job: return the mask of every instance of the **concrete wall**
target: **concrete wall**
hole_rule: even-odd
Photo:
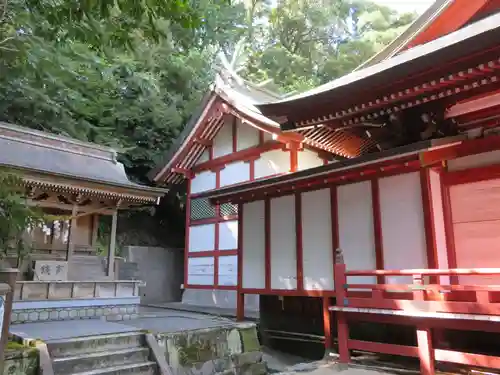
[[[141,298],[141,303],[177,302],[181,300],[181,285],[183,281],[184,266],[183,253],[180,249],[171,249],[156,247],[129,246],[124,249],[124,255],[127,261],[136,263],[138,267],[138,278],[146,283],[146,286],[140,288],[139,294]]]
[[[236,309],[236,291],[232,290],[220,290],[198,289],[185,289],[182,298],[182,302],[186,304],[199,306],[214,307],[232,309]],[[254,311],[259,311],[259,295],[245,295],[245,310]]]

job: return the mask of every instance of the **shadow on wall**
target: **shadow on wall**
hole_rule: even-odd
[[[173,249],[158,247],[128,246],[124,248],[124,255],[128,262],[137,263],[138,274],[138,278],[146,283],[145,287],[140,287],[141,304],[145,304],[167,302],[177,302],[181,301],[181,285],[183,281],[184,263],[182,249]]]

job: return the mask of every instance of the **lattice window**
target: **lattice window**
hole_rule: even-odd
[[[215,211],[215,207],[210,204],[208,198],[201,198],[197,199],[193,199],[190,203],[191,205],[190,220],[198,220],[203,219],[214,218],[216,214]]]
[[[238,206],[231,203],[224,203],[220,205],[220,216],[230,216],[237,215],[238,213]]]

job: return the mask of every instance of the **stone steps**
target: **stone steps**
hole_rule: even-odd
[[[158,375],[156,364],[155,362],[146,362],[144,363],[135,364],[131,365],[115,366],[103,369],[99,369],[91,371],[78,373],[71,373],[71,375]]]
[[[135,375],[158,375],[158,368],[156,362],[152,361],[153,356],[146,342],[144,334],[140,332],[125,333],[94,336],[48,341],[47,346],[55,375]]]

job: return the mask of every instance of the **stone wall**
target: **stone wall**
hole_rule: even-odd
[[[77,320],[90,319],[105,319],[109,321],[118,321],[134,319],[138,317],[138,304],[122,305],[124,304],[116,305],[107,305],[62,307],[43,308],[40,304],[40,307],[34,307],[23,309],[14,309],[11,316],[12,324],[49,321]]]
[[[4,371],[3,375],[38,375],[38,350],[30,348],[29,349],[9,350],[5,351],[5,362]]]
[[[175,375],[211,375],[215,374],[234,375],[263,375],[267,373],[266,363],[262,361],[262,354],[255,324],[251,323],[243,323],[229,326],[164,334],[156,334],[160,347],[164,350],[167,361],[173,370]]]

